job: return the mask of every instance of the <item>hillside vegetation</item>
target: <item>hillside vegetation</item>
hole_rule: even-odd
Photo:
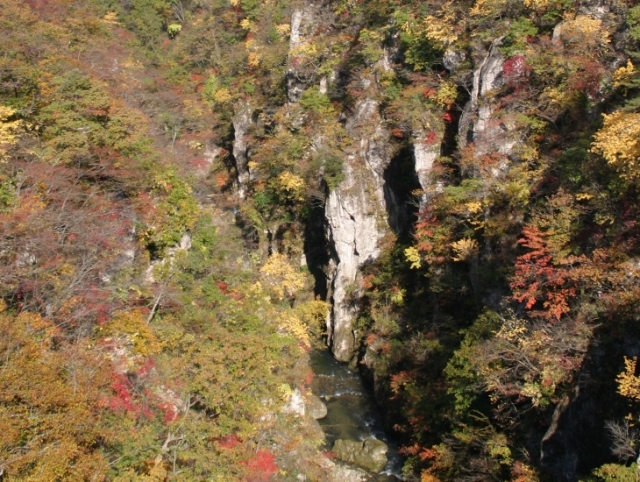
[[[0,0],[0,331],[0,479],[32,481],[328,480],[322,433],[313,421],[282,410],[296,389],[306,394],[312,377],[307,352],[323,338],[336,349],[338,309],[352,316],[348,357],[370,383],[389,430],[401,443],[407,480],[438,481],[638,480],[640,313],[640,5],[619,0],[329,0],[315,3],[293,0]],[[354,267],[353,279],[341,279],[338,231],[328,211],[336,197],[357,228],[360,215],[376,232],[374,254]],[[353,250],[357,259],[365,240],[356,231]],[[360,199],[359,214],[346,211],[349,199]]]

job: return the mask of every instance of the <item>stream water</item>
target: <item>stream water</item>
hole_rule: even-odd
[[[312,392],[321,398],[326,405],[328,410],[327,416],[319,422],[325,433],[327,446],[329,450],[337,439],[356,440],[362,440],[372,436],[385,442],[389,447],[387,454],[389,461],[384,471],[379,474],[372,474],[369,480],[377,482],[401,480],[402,459],[397,452],[397,446],[394,441],[387,436],[383,428],[382,417],[373,400],[373,396],[366,388],[359,373],[349,369],[347,365],[337,362],[331,355],[328,350],[316,350],[311,355],[311,365],[316,375],[312,384]]]

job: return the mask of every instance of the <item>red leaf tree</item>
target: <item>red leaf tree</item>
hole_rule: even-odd
[[[578,280],[573,267],[587,261],[584,257],[569,256],[564,258],[554,257],[549,247],[547,240],[548,234],[543,232],[537,226],[525,226],[523,230],[523,237],[517,242],[529,251],[517,257],[515,274],[511,284],[514,299],[519,302],[524,303],[527,310],[532,310],[531,316],[541,318],[548,321],[557,322],[562,316],[570,311],[570,302],[576,297]]]

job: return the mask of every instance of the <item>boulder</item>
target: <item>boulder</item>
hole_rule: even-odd
[[[320,399],[320,398],[312,394],[307,394],[303,395],[299,389],[293,389],[286,405],[281,409],[285,413],[297,415],[301,417],[308,415],[317,420],[326,417],[327,413],[327,407]]]
[[[327,409],[326,405],[322,402],[318,396],[311,394],[307,394],[305,397],[305,405],[308,415],[317,420],[327,417]]]
[[[388,447],[384,442],[372,437],[361,441],[342,440],[340,439],[336,441],[333,448],[333,452],[337,458],[343,461],[366,469],[372,472],[377,473],[383,470],[387,463],[387,458],[386,454]]]
[[[363,471],[359,469],[354,469],[335,462],[325,457],[320,459],[320,466],[326,471],[328,482],[366,482],[368,479],[367,474]]]
[[[329,480],[332,482],[363,482],[367,480],[367,476],[364,472],[357,469],[353,469],[339,464],[335,464],[335,465],[329,474]]]

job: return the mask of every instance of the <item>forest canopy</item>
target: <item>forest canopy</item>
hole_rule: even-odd
[[[311,397],[308,352],[342,336],[332,322],[341,310],[354,321],[347,331],[352,365],[360,369],[384,415],[387,431],[398,441],[406,480],[437,481],[637,480],[640,386],[637,371],[640,286],[638,187],[640,176],[640,8],[635,1],[601,0],[321,1],[269,0],[0,0],[0,256],[0,479],[32,481],[332,480],[319,425],[284,409],[294,392]],[[346,273],[340,269],[370,248],[371,256]],[[339,205],[345,232],[337,230],[331,208]],[[339,243],[354,245],[350,257],[337,255]]]

